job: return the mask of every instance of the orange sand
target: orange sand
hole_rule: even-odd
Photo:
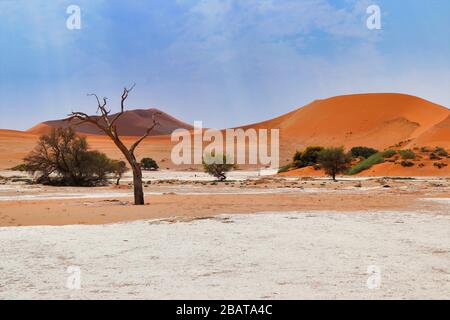
[[[276,128],[280,129],[280,166],[289,163],[296,150],[300,150],[310,145],[333,146],[344,146],[348,148],[355,146],[363,146],[374,147],[380,150],[394,146],[406,147],[419,146],[440,146],[450,149],[450,110],[446,108],[414,96],[399,94],[364,94],[341,96],[315,101],[303,107],[271,120],[242,127],[243,128]],[[22,158],[33,148],[37,136],[29,132],[39,133],[48,130],[48,125],[38,125],[27,133],[0,129],[0,169],[9,168],[21,162]],[[174,166],[170,160],[170,153],[173,145],[169,135],[148,137],[138,150],[138,156],[149,156],[157,160],[162,168],[179,169],[188,169],[195,166]],[[88,135],[88,141],[92,148],[101,150],[116,159],[123,158],[106,136]],[[130,121],[143,110],[129,111],[129,117],[124,117],[123,131],[129,133],[141,130],[144,122],[136,122]],[[163,115],[170,125],[163,127],[164,131],[174,125],[183,126],[183,123],[168,115]],[[446,170],[423,170],[418,174],[426,173],[432,175],[449,174]],[[137,138],[125,137],[128,144]],[[416,176],[415,167],[407,171]],[[373,174],[384,174],[375,170]]]

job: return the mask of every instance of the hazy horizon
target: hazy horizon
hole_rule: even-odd
[[[25,130],[42,121],[64,118],[72,109],[95,113],[97,103],[85,94],[94,92],[101,96],[107,96],[112,112],[118,111],[121,89],[137,82],[127,104],[129,109],[157,108],[187,123],[201,119],[207,127],[230,127],[267,120],[293,110],[315,100],[345,94],[393,92],[413,95],[450,108],[450,37],[449,2],[442,1],[426,2],[418,0],[401,3],[389,1],[343,0],[332,1],[326,0],[244,0],[179,0],[144,2],[135,0],[124,2],[116,0],[76,1],[0,1],[0,42],[2,51],[0,63],[0,82],[1,106],[0,129]],[[378,4],[381,10],[381,30],[369,30],[366,25],[368,6]],[[73,30],[66,28],[67,8],[74,3],[81,9],[81,28]]]

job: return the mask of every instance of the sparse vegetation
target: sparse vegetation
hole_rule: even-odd
[[[361,157],[364,158],[368,158],[374,154],[378,153],[380,151],[369,147],[360,146],[356,147],[353,147],[350,151],[351,155],[355,158]]]
[[[309,146],[302,152],[297,151],[294,156],[293,158],[293,162],[292,166],[297,168],[301,168],[309,166],[312,166],[318,163],[318,157],[319,153],[325,148],[318,146]]]
[[[235,168],[236,166],[233,164],[227,163],[227,156],[225,155],[213,155],[211,156],[205,156],[203,160],[203,163],[204,171],[209,174],[215,177],[220,181],[222,181],[226,180],[226,173]],[[221,159],[218,162],[217,159]]]
[[[151,158],[143,158],[141,161],[141,168],[145,170],[148,170],[155,171],[159,169],[159,167],[155,160],[154,160]]]
[[[22,164],[17,165],[11,168],[10,170],[13,171],[27,171],[27,167],[26,164],[22,163]]]
[[[374,154],[368,158],[351,167],[347,173],[350,175],[354,175],[359,173],[370,168],[374,165],[381,163],[383,163],[385,158],[390,158],[396,154],[397,152],[394,150],[388,150]]]
[[[436,147],[433,152],[438,156],[443,157],[448,157],[449,155],[449,154],[444,148],[440,147]]]
[[[449,166],[445,163],[441,162],[436,162],[432,164],[440,169],[445,168],[443,167]]]
[[[115,175],[116,181],[116,185],[119,185],[120,181],[120,180],[125,172],[129,170],[127,167],[125,162],[123,161],[119,161],[113,160],[114,173]]]
[[[410,160],[415,159],[416,156],[414,152],[413,151],[408,149],[409,150],[399,150],[398,152],[402,158],[402,159],[406,160]]]
[[[91,186],[100,184],[106,181],[107,174],[114,173],[115,169],[114,162],[103,153],[96,151],[88,151],[88,146],[85,138],[77,136],[72,128],[60,129],[53,129],[50,134],[41,136],[36,147],[24,160],[24,169],[30,173],[39,175],[36,181],[39,183],[50,184],[74,186]]]
[[[351,159],[350,155],[345,153],[343,147],[337,148],[330,147],[332,148],[326,148],[322,150],[318,153],[318,157],[317,161],[325,171],[326,173],[332,177],[335,182],[336,180],[336,175],[343,172],[348,169],[349,165],[350,165]]]
[[[292,167],[292,164],[288,164],[288,165],[283,166],[279,168],[278,173],[281,173],[289,171]]]
[[[429,157],[430,160],[442,160],[442,157],[439,156],[433,152],[432,152]]]
[[[400,162],[401,166],[406,167],[410,167],[414,166],[414,163],[408,160],[404,160]]]

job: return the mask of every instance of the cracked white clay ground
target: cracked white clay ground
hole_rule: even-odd
[[[339,213],[331,212],[303,212],[222,216],[214,218],[172,223],[159,220],[100,225],[74,225],[58,227],[41,226],[0,228],[0,299],[107,299],[265,299],[359,298],[408,299],[450,299],[450,216],[423,213],[374,212]],[[81,290],[71,290],[66,288],[68,266],[79,266],[81,271]],[[371,264],[381,268],[381,283],[378,289],[368,289],[366,283],[369,276],[367,269]]]

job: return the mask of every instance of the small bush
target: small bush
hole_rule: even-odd
[[[293,158],[293,162],[295,162],[301,160],[302,152],[297,150],[294,155]]]
[[[441,147],[436,147],[434,151],[434,152],[437,156],[446,157],[450,154],[443,148]]]
[[[442,162],[436,162],[434,163],[433,164],[433,165],[439,168],[440,169],[441,169],[447,166],[447,164]]]
[[[438,156],[438,155],[433,152],[433,153],[430,154],[429,159],[432,160],[442,160],[442,158]]]
[[[426,147],[421,147],[420,150],[421,152],[426,153],[430,152],[430,149]]]
[[[308,146],[302,154],[301,159],[302,162],[307,166],[313,165],[318,163],[319,153],[325,148],[318,146]]]
[[[318,162],[323,169],[324,169],[326,173],[332,177],[335,182],[336,180],[336,174],[344,172],[349,166],[351,161],[351,157],[349,154],[345,153],[343,147],[338,148],[326,148],[320,151],[318,155]]]
[[[378,153],[379,151],[375,149],[367,147],[359,146],[360,147],[355,147],[350,150],[351,155],[355,158],[361,157],[366,158],[368,158],[374,154]]]
[[[411,150],[399,150],[398,152],[402,158],[402,159],[406,160],[410,160],[415,159],[415,153]]]
[[[281,173],[289,171],[292,167],[292,164],[288,164],[288,165],[283,166],[279,168],[278,173]]]
[[[18,164],[20,165],[15,166],[10,169],[12,171],[27,171],[27,165],[25,164]]]
[[[368,158],[351,167],[347,173],[350,175],[354,175],[359,173],[370,168],[374,165],[378,164],[383,163],[385,158],[390,158],[396,154],[398,153],[394,150],[388,150],[374,154]]]
[[[397,154],[397,151],[389,149],[390,150],[386,150],[382,152],[383,158],[390,158]]]
[[[406,160],[404,160],[400,162],[401,166],[406,167],[410,167],[414,166],[414,163],[410,161]]]
[[[50,134],[41,136],[35,149],[24,159],[25,165],[25,170],[33,174],[38,174],[37,182],[46,184],[76,186],[92,186],[105,183],[107,174],[114,172],[114,168],[113,161],[104,154],[97,151],[88,151],[88,146],[85,138],[77,135],[73,129],[69,128],[64,129],[61,128],[57,129],[53,129]]]
[[[310,166],[317,164],[319,151],[320,152],[325,148],[318,146],[308,146],[303,152],[297,151],[296,152],[293,157],[292,167],[299,168]]]
[[[227,163],[227,156],[218,154],[216,155],[213,154],[209,156],[204,156],[203,163],[204,171],[209,174],[215,177],[220,181],[224,181],[226,178],[226,173],[236,167],[234,164]],[[217,161],[218,158],[221,161]]]
[[[145,170],[148,170],[155,171],[159,169],[159,167],[155,160],[154,160],[151,158],[143,158],[141,161],[141,168]]]

